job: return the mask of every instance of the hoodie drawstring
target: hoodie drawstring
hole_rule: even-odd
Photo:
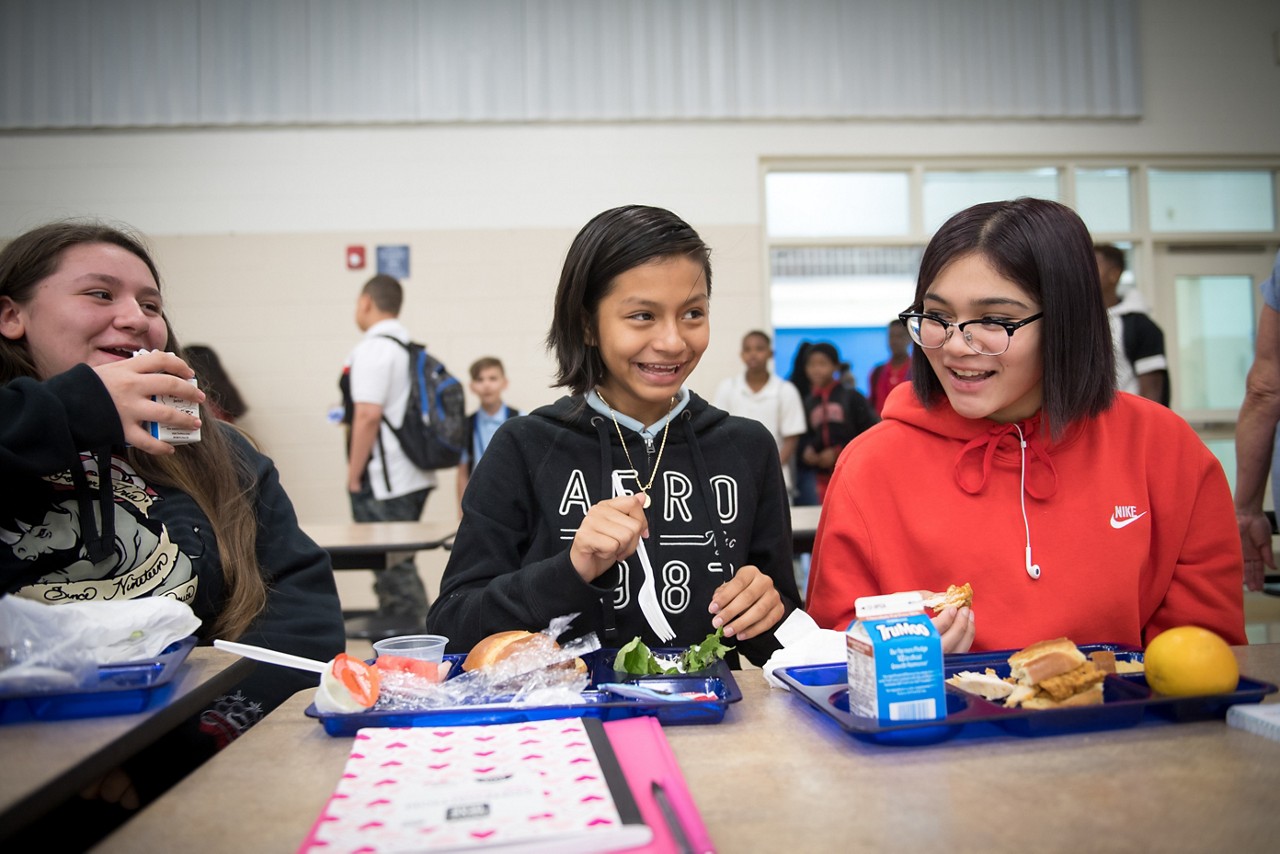
[[[115,551],[114,503],[111,479],[111,457],[108,449],[100,449],[93,455],[98,471],[97,501],[101,526],[95,518],[91,497],[92,492],[81,460],[71,467],[71,475],[76,488],[76,496],[80,518],[81,534],[88,559],[96,564],[112,556]]]
[[[1041,575],[1041,567],[1033,562],[1028,517],[1025,500],[1027,495],[1043,500],[1057,492],[1057,474],[1053,462],[1037,437],[1035,430],[1029,427],[1029,435],[1017,424],[1007,424],[996,427],[969,441],[957,455],[954,471],[955,481],[960,488],[970,495],[979,494],[985,489],[1000,441],[1007,435],[1016,433],[1019,447],[1019,499],[1025,537],[1025,569],[1030,579],[1037,580]],[[1028,480],[1027,452],[1029,448],[1035,461],[1039,461],[1047,475],[1047,482],[1043,479]],[[968,461],[971,452],[984,448],[980,471],[975,479]]]

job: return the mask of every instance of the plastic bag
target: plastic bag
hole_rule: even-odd
[[[439,684],[414,684],[408,681],[394,681],[384,686],[375,709],[418,710],[497,703],[532,705],[558,705],[584,702],[582,692],[589,683],[589,674],[581,671],[574,664],[575,660],[600,648],[601,644],[594,632],[560,645],[535,646],[507,658],[491,668],[466,672]],[[563,634],[577,613],[554,619],[542,633],[552,640]]]
[[[166,596],[113,602],[80,602],[50,605],[10,595],[0,597],[0,695],[11,696],[68,692],[96,687],[100,665],[156,658],[170,644],[195,632],[201,624],[188,605]]]

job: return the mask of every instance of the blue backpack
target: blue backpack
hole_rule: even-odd
[[[383,336],[395,341],[409,352],[410,391],[403,423],[398,427],[383,418],[384,423],[392,430],[409,460],[420,469],[431,470],[454,467],[459,463],[468,438],[464,390],[456,378],[452,376],[441,362],[430,356],[423,345],[414,342],[406,343],[391,336]]]

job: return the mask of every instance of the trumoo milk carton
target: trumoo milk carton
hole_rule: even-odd
[[[921,594],[912,592],[860,598],[855,601],[856,619],[846,633],[847,663],[850,711],[854,714],[887,722],[941,719],[946,713],[942,644],[940,636],[925,612]]]

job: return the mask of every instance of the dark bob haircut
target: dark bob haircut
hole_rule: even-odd
[[[712,272],[709,258],[710,250],[692,227],[670,211],[656,207],[629,205],[608,210],[592,218],[576,236],[566,256],[555,298],[553,321],[545,343],[557,360],[556,387],[566,387],[576,394],[583,394],[603,381],[606,371],[597,346],[587,342],[596,338],[599,303],[612,289],[616,277],[629,270],[655,260],[677,257],[687,257],[702,266],[708,297],[711,292]]]
[[[1043,407],[1052,435],[1059,436],[1071,422],[1100,414],[1112,404],[1115,392],[1115,363],[1109,322],[1102,298],[1097,265],[1089,232],[1076,213],[1061,203],[1033,198],[978,204],[952,216],[934,236],[924,251],[912,310],[920,310],[927,290],[950,263],[973,254],[980,255],[1001,275],[1019,286],[1042,307]],[[914,348],[912,380],[917,396],[930,407],[945,393],[922,348]]]

